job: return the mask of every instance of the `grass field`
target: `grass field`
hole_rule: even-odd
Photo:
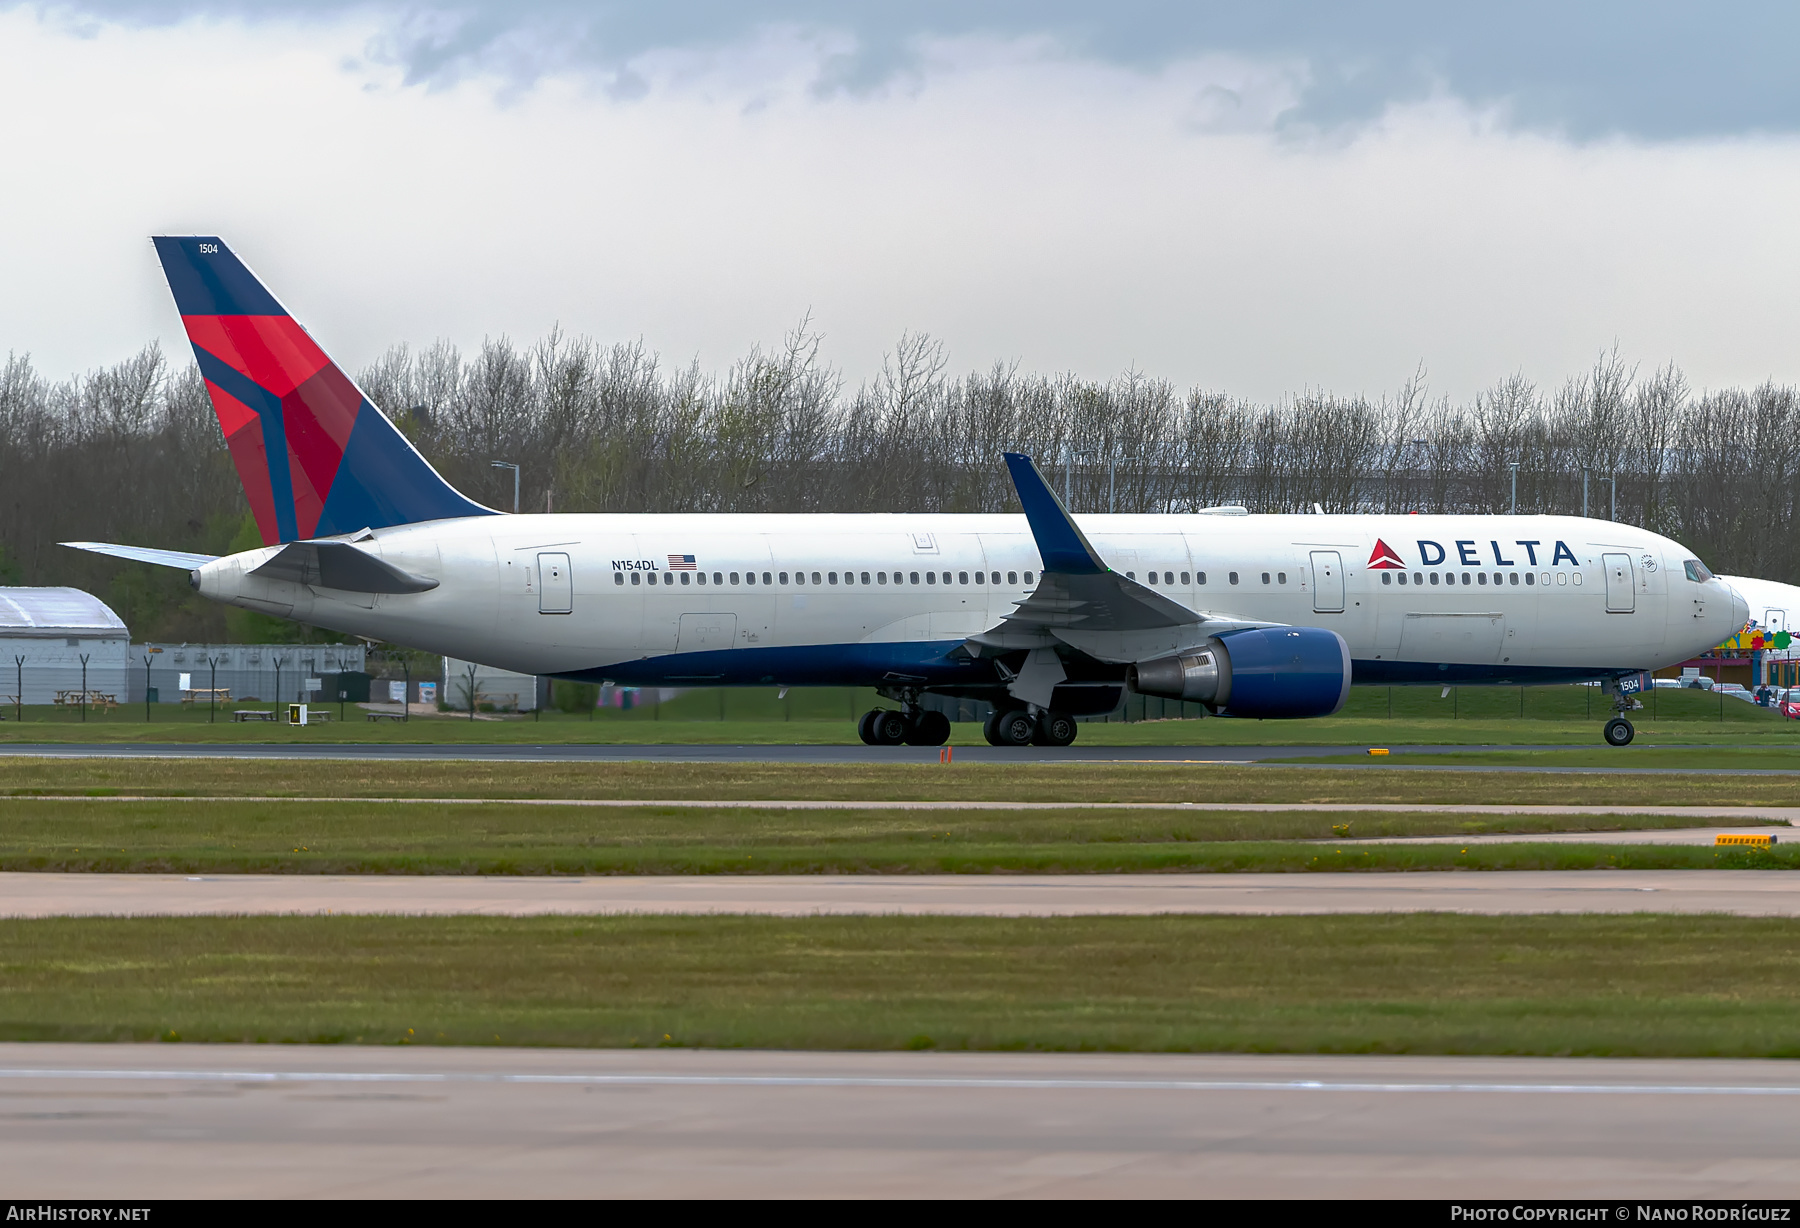
[[[0,920],[0,1040],[142,1040],[869,1049],[923,1048],[1791,1057],[1800,1055],[1800,928],[1785,920],[1651,916],[1482,918],[1429,914],[1411,916],[1062,918],[188,918]]]
[[[0,742],[82,742],[379,743],[840,744],[856,742],[855,717],[878,702],[872,690],[796,689],[783,701],[770,688],[692,691],[662,705],[636,710],[475,720],[445,715],[369,723],[353,704],[344,710],[349,719],[303,728],[271,723],[234,724],[223,709],[212,722],[203,706],[156,705],[148,722],[141,707],[126,707],[81,721],[76,710],[27,706],[16,721],[10,708],[0,714]],[[1311,722],[1174,718],[1179,712],[1197,713],[1197,706],[1147,701],[1148,715],[1171,717],[1133,722],[1083,722],[1080,740],[1095,745],[1236,745],[1543,744],[1600,747],[1600,728],[1610,711],[1598,688],[1560,686],[1533,688],[1452,688],[1448,697],[1437,688],[1353,688],[1343,713]],[[1746,740],[1800,748],[1800,724],[1754,705],[1692,690],[1661,690],[1646,699],[1646,710],[1632,715],[1643,740],[1727,745]],[[984,744],[979,724],[963,722],[953,726],[953,745]],[[1131,700],[1134,713],[1146,701]]]
[[[1693,820],[1664,816],[1381,814],[1141,811],[901,811],[755,810],[358,803],[16,800],[0,803],[0,870],[188,873],[609,874],[783,873],[1064,873],[1617,868],[1792,868],[1800,865],[1800,846],[1781,844],[1772,850],[1699,847],[1587,844],[1430,845],[1302,844],[1288,841],[1496,832],[1604,831],[1690,825]]]
[[[1661,775],[1624,777],[1463,769],[1439,772],[1167,762],[1031,764],[970,763],[802,765],[768,763],[560,762],[426,762],[5,758],[0,758],[0,798],[41,794],[111,794],[236,797],[382,797],[725,800],[915,800],[1037,802],[1248,802],[1661,805],[1800,805],[1800,781],[1784,775]],[[1722,748],[1706,753],[1705,766],[1726,768],[1751,751]]]

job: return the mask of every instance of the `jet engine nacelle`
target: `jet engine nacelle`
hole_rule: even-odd
[[[1202,703],[1216,714],[1250,718],[1305,718],[1331,715],[1343,707],[1351,680],[1351,658],[1345,639],[1335,631],[1319,628],[1278,627],[1228,632],[1190,651],[1128,666],[1127,684],[1138,693]]]

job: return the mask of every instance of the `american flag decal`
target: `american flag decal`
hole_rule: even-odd
[[[696,571],[696,556],[691,554],[672,554],[667,557],[669,571]]]

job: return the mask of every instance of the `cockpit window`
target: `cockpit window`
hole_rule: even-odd
[[[1713,578],[1713,574],[1697,559],[1689,559],[1684,562],[1684,570],[1687,577],[1690,581],[1701,583],[1705,582]]]

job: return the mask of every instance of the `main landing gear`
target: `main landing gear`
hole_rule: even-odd
[[[984,725],[984,734],[989,744],[997,746],[1065,746],[1073,744],[1079,727],[1072,716],[1042,709],[1035,713],[1022,709],[995,710]]]
[[[864,715],[858,723],[858,732],[863,743],[871,745],[888,745],[941,746],[948,740],[951,730],[950,720],[943,713],[916,709],[908,710],[874,709]]]

